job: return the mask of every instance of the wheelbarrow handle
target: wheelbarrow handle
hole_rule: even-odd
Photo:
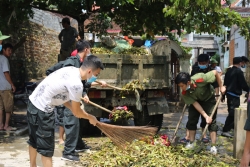
[[[105,108],[91,101],[89,101],[88,104],[90,104],[103,110],[109,113],[112,113],[112,111]],[[84,99],[82,98],[81,98],[82,100]]]

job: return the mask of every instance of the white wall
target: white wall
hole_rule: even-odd
[[[239,29],[235,31],[235,47],[234,45],[235,50],[234,53],[235,57],[247,56],[246,55],[246,47],[247,49],[246,45],[246,41],[244,37],[239,34],[240,29]]]

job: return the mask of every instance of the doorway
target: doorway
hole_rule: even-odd
[[[167,97],[168,101],[175,102],[179,101],[180,94],[179,96],[180,89],[175,83],[175,79],[177,75],[180,71],[180,67],[178,55],[175,50],[171,49],[171,54],[170,69],[169,67],[170,71],[170,77],[171,83],[170,88],[167,93]]]

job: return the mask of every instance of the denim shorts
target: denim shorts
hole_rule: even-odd
[[[55,145],[54,140],[54,135],[55,117],[54,112],[44,112],[35,107],[29,100],[27,110],[27,118],[29,133],[29,139],[27,142],[29,145],[36,149],[38,153],[46,157],[52,157],[54,153],[54,149]]]

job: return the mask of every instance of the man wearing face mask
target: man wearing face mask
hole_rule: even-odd
[[[63,124],[66,136],[66,138],[64,144],[64,149],[62,159],[65,160],[75,161],[79,161],[79,157],[74,154],[77,152],[82,152],[88,150],[90,147],[86,145],[82,139],[82,131],[83,131],[82,127],[84,123],[83,124],[83,119],[76,118],[73,114],[68,108],[64,107],[63,114],[64,115],[59,117],[63,118]],[[83,61],[86,57],[90,55],[90,46],[88,42],[83,40],[79,40],[76,45],[77,51],[77,60],[70,58],[66,59],[64,63],[63,67],[72,66],[79,68],[83,62]],[[86,102],[90,101],[87,95],[87,89],[94,85],[98,84],[94,82],[94,81],[98,78],[94,75],[88,77],[88,80],[83,81],[84,89],[82,94],[82,98],[83,96],[85,102]],[[106,86],[106,82],[102,81],[99,81],[103,83],[102,84],[101,86]]]
[[[213,70],[214,71],[207,72],[206,74],[202,73],[198,73],[191,77],[188,73],[184,72],[180,72],[175,79],[175,83],[181,88],[182,92],[182,97],[186,105],[190,105],[188,112],[189,112],[188,121],[186,127],[189,131],[190,140],[185,147],[192,150],[194,147],[195,136],[197,128],[197,124],[201,115],[202,119],[207,123],[210,124],[208,128],[210,132],[210,134],[212,145],[210,152],[213,154],[217,154],[216,141],[216,134],[217,130],[216,119],[216,114],[213,115],[213,118],[210,117],[211,114],[216,102],[214,95],[214,89],[211,84],[211,83],[215,82],[215,78],[218,83],[220,87],[221,92],[223,93],[225,92],[225,88],[222,84],[221,78],[217,71]]]
[[[249,59],[247,57],[243,56],[241,57],[242,61],[241,64],[241,68],[246,68],[246,63],[250,62],[249,61]]]
[[[225,85],[227,89],[226,93],[227,99],[228,113],[229,113],[226,119],[225,124],[223,128],[223,131],[222,136],[229,137],[234,137],[229,133],[232,128],[234,128],[234,112],[236,107],[237,109],[240,105],[240,95],[242,94],[242,90],[249,92],[249,86],[248,86],[243,73],[241,69],[241,65],[242,59],[241,57],[234,57],[233,60],[233,67],[232,67],[226,72],[224,82],[224,87]]]
[[[191,75],[192,76],[198,73],[206,73],[212,70],[210,66],[209,65],[209,55],[207,54],[200,54],[197,59],[198,61],[198,62],[194,64],[192,68]],[[187,128],[186,132],[186,136],[179,141],[182,143],[188,143],[190,138],[189,136],[189,132]],[[206,125],[206,123],[204,119],[201,119],[201,122],[200,127],[202,127],[202,131]],[[209,141],[210,140],[206,137],[206,133],[204,137],[202,140],[204,143],[208,143]],[[215,88],[219,87],[218,86],[218,85],[216,81],[213,83],[210,84]]]
[[[75,117],[79,118],[83,118],[89,120],[89,122],[95,126],[98,122],[96,118],[92,115],[87,113],[84,109],[81,109],[80,104],[82,95],[83,87],[82,80],[87,80],[93,76],[97,77],[104,68],[104,67],[100,59],[93,55],[89,55],[91,56],[86,57],[80,68],[72,67],[66,67],[59,69],[51,74],[42,81],[36,88],[29,97],[29,100],[27,110],[27,119],[29,131],[29,139],[27,142],[29,146],[30,166],[33,167],[37,166],[36,160],[37,158],[37,153],[41,154],[42,163],[44,167],[52,167],[52,157],[54,153],[54,132],[55,120],[54,107],[62,104],[66,107],[72,112]],[[77,128],[80,128],[76,126],[75,134],[78,134]]]

